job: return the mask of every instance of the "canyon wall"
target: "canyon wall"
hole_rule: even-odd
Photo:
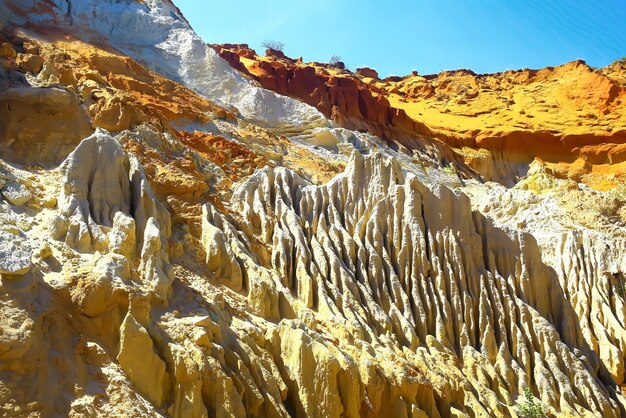
[[[365,130],[384,138],[391,144],[398,142],[410,150],[422,147],[425,141],[442,141],[455,151],[445,156],[451,162],[468,165],[486,179],[498,181],[510,186],[527,174],[530,164],[536,160],[547,166],[555,176],[584,182],[599,190],[608,190],[623,182],[626,159],[626,122],[624,118],[626,90],[623,83],[626,67],[619,61],[606,68],[597,70],[578,60],[558,67],[535,70],[528,69],[492,74],[476,74],[469,70],[446,71],[436,75],[421,76],[415,71],[409,76],[380,78],[375,70],[363,67],[353,72],[333,65],[292,59],[277,51],[268,50],[266,56],[260,56],[246,45],[210,45],[236,69],[254,78],[264,87],[301,100],[319,109],[323,114],[349,129]]]
[[[521,73],[480,76],[467,72],[380,80],[373,70],[361,69],[356,75],[320,64],[309,65],[280,56],[261,58],[241,46],[208,47],[170,1],[65,1],[31,2],[4,0],[0,17],[0,290],[0,415],[10,417],[65,416],[442,417],[513,416],[527,389],[548,416],[623,416],[626,350],[626,190],[621,182],[621,129],[601,135],[602,127],[563,121],[561,132],[491,132],[475,119],[478,133],[467,136],[413,117],[411,107],[395,106],[399,96],[441,107],[444,79],[465,77],[501,83]],[[573,71],[618,82],[619,67],[593,71],[579,62],[531,76],[566,83]],[[611,87],[609,118],[619,112],[621,90]],[[423,81],[438,84],[432,97],[415,86]],[[467,100],[460,91],[448,91],[453,100]],[[580,158],[587,164],[573,175]]]

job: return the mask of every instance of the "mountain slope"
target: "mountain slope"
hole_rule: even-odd
[[[531,163],[524,173],[503,163],[503,184],[488,182],[434,128],[412,121],[400,131],[366,111],[349,123],[307,103],[272,92],[231,67],[195,34],[178,9],[168,1],[61,1],[31,2],[3,0],[0,15],[0,187],[0,408],[2,416],[430,416],[512,416],[525,387],[539,398],[549,416],[623,416],[625,327],[623,283],[626,278],[626,197],[622,186],[603,193],[552,175],[548,164]],[[303,82],[318,83],[308,69]]]

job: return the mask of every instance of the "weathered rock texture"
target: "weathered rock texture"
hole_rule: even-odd
[[[465,76],[463,83],[503,82],[518,73],[485,76],[457,73],[422,79],[437,85],[432,97],[410,86],[421,77],[381,80],[372,69],[360,69],[356,76],[320,65],[303,65],[273,52],[273,58],[261,59],[246,49],[222,46],[221,55],[236,54],[241,67],[274,89],[303,99],[306,103],[264,89],[232,69],[193,32],[179,10],[168,1],[2,1],[0,17],[0,129],[0,415],[10,417],[86,416],[255,417],[472,417],[515,416],[515,404],[528,387],[549,416],[624,416],[626,325],[626,188],[619,186],[619,146],[599,143],[597,128],[564,120],[559,134],[549,133],[587,163],[573,176],[576,163],[560,165],[543,158],[556,148],[528,148],[520,166],[511,164],[514,153],[487,154],[449,146],[492,135],[498,147],[514,132],[490,134],[478,116],[475,139],[412,118],[412,109],[393,104],[399,96],[444,107],[440,93],[466,101],[461,89],[449,87]],[[596,72],[578,64],[531,75],[545,86],[567,81],[571,71],[622,83],[618,65]],[[485,181],[462,165],[471,154],[480,160],[486,179],[498,177],[505,185]],[[593,183],[586,170],[601,167],[617,174],[607,183]],[[454,161],[469,180],[439,163]],[[511,81],[511,91],[533,83]],[[610,191],[597,191],[581,185],[582,181]],[[621,109],[615,100],[606,116]],[[594,111],[582,98],[579,106]]]
[[[536,159],[547,165],[556,177],[580,180],[600,190],[610,189],[625,181],[626,153],[626,137],[624,65],[619,62],[600,70],[593,69],[580,60],[557,67],[480,75],[468,70],[449,71],[434,75],[379,78],[376,72],[370,69],[359,69],[354,73],[321,63],[305,63],[272,54],[262,57],[244,45],[211,45],[215,50],[235,68],[255,78],[266,88],[303,100],[343,126],[353,129],[363,129],[411,148],[418,146],[412,138],[426,136],[440,139],[456,149],[457,158],[472,167],[484,177],[510,185],[526,174],[530,163]]]

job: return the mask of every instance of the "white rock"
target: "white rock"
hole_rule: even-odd
[[[17,224],[17,220],[14,215],[10,212],[4,213],[6,212],[0,212],[0,230],[16,235],[20,233],[19,229],[16,224]]]
[[[5,231],[0,231],[0,274],[13,275],[22,275],[28,272],[32,265],[31,259],[32,251],[25,238]]]
[[[214,273],[217,279],[225,280],[227,285],[236,291],[240,291],[242,286],[242,274],[240,266],[231,248],[231,244],[222,231],[210,223],[207,218],[208,212],[214,208],[204,205],[203,210],[202,239],[202,243],[206,253],[206,260],[207,266],[212,273]]]
[[[154,293],[163,303],[167,304],[171,289],[171,285],[173,278],[168,270],[167,255],[162,252],[162,245],[161,228],[156,218],[150,217],[147,222],[143,238],[143,246],[141,252],[141,260],[139,268],[142,278],[149,287]]]
[[[66,236],[68,228],[68,220],[60,215],[55,215],[51,220],[49,226],[50,236],[55,240],[60,240]]]
[[[61,165],[63,175],[63,185],[59,199],[59,208],[62,214],[70,220],[65,241],[73,248],[80,252],[87,252],[91,250],[121,252],[129,256],[134,250],[135,243],[142,245],[149,218],[154,218],[159,228],[159,240],[166,242],[171,232],[169,214],[160,203],[152,190],[138,161],[134,156],[127,155],[117,140],[105,131],[97,130],[94,134],[83,140]],[[167,259],[166,250],[161,245],[159,257]],[[109,228],[113,228],[111,233],[104,232]]]
[[[235,107],[246,118],[250,121],[285,134],[330,125],[329,121],[315,108],[302,102],[259,87],[256,83],[240,75],[195,33],[173,4],[167,1],[119,2],[114,0],[92,1],[78,1],[54,0],[45,11],[32,10],[33,5],[18,1],[12,9],[23,12],[14,13],[10,10],[2,10],[1,18],[21,24],[25,18],[38,23],[51,23],[64,28],[80,39],[89,41],[94,31],[108,39],[114,47],[169,78],[177,80],[204,96]]]
[[[20,206],[26,203],[32,199],[32,195],[26,187],[20,183],[12,181],[8,181],[2,189],[2,195],[12,204],[16,206]]]
[[[109,234],[109,250],[116,253],[124,255],[127,257],[131,258],[135,252],[136,246],[136,227],[134,218],[122,212],[118,212],[114,214],[113,223],[113,227]]]

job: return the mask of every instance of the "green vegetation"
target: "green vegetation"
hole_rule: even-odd
[[[458,173],[456,168],[453,164],[449,164],[449,165],[443,167],[442,170],[445,173],[454,176],[458,176]]]
[[[558,183],[557,179],[553,176],[549,174],[543,172],[539,172],[528,176],[519,183],[516,187],[525,190],[529,190],[536,194],[540,194],[547,191],[551,190],[557,187]]]
[[[527,387],[524,391],[524,398],[519,399],[515,407],[515,411],[520,418],[541,418],[545,416],[543,410],[543,406],[540,401],[536,401],[530,389]]]

